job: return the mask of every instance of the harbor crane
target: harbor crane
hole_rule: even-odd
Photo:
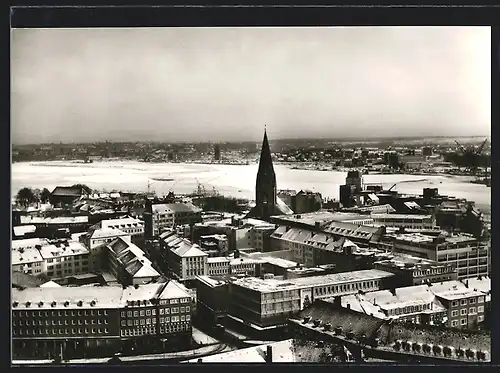
[[[485,139],[478,148],[472,147],[466,148],[462,145],[456,140],[454,141],[458,146],[458,148],[461,152],[462,161],[459,162],[460,165],[464,165],[470,172],[472,175],[476,176],[477,170],[480,166],[480,162],[483,150],[488,140],[489,139]]]

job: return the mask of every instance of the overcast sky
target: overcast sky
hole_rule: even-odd
[[[17,29],[12,31],[11,59],[12,63],[12,142],[19,143],[110,141],[259,141],[266,124],[270,138],[325,137],[437,136],[490,135],[491,89],[490,27],[397,27],[353,28],[168,28],[90,29]]]

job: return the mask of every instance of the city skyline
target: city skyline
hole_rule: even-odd
[[[38,143],[120,141],[200,142],[205,141],[259,141],[266,124],[270,139],[317,138],[364,138],[427,136],[490,136],[491,87],[490,27],[371,27],[325,28],[229,28],[31,29],[12,30],[12,77],[11,82],[12,140],[14,144]]]

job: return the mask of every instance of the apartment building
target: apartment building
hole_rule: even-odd
[[[384,214],[376,213],[370,215],[373,220],[373,224],[379,226],[413,229],[432,229],[436,228],[436,220],[435,216],[431,215],[403,214]]]
[[[289,316],[299,311],[316,300],[342,295],[357,293],[361,290],[366,292],[383,289],[390,286],[391,280],[394,275],[390,273],[376,270],[367,270],[318,276],[306,277],[286,280],[264,279],[249,277],[236,280],[230,283],[229,287],[230,295],[230,314],[262,327],[284,323]]]
[[[103,287],[86,287],[30,288],[22,290],[12,289],[12,336],[13,356],[19,358],[53,358],[61,354],[65,357],[81,357],[85,354],[97,354],[99,350],[109,356],[109,352],[135,347],[153,340],[170,340],[178,342],[191,338],[191,313],[192,303],[191,298],[181,285],[171,281],[164,283],[122,288],[113,286]]]
[[[106,247],[108,254],[108,267],[110,271],[122,285],[127,285],[146,284],[155,281],[161,276],[153,267],[152,263],[146,256],[142,250],[132,243],[120,237],[106,245]]]
[[[488,243],[475,239],[473,236],[465,234],[449,234],[445,232],[441,232],[438,236],[419,233],[388,234],[384,244],[392,250],[455,266],[458,271],[458,279],[482,276],[486,276],[490,274],[490,262],[491,250]]]
[[[211,235],[205,235],[200,237],[200,246],[205,249],[210,250],[216,250],[219,254],[224,255],[228,253],[228,240],[226,234],[215,234]]]
[[[473,329],[477,328],[478,324],[484,321],[485,315],[485,294],[482,292],[470,287],[466,279],[464,282],[456,281],[448,281],[440,283],[436,283],[430,286],[430,290],[442,303],[448,311],[447,320],[448,318],[448,326],[454,328],[469,329]]]

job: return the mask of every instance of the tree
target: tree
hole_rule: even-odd
[[[73,187],[71,188],[81,188],[85,194],[90,194],[92,193],[92,189],[86,185],[84,184],[76,184],[71,186]]]
[[[46,203],[46,202],[50,201],[51,193],[47,188],[44,188],[40,193],[40,199],[42,203]]]
[[[20,204],[24,206],[28,206],[33,203],[37,202],[37,196],[36,196],[31,188],[26,187],[19,190],[17,196],[17,200]]]

